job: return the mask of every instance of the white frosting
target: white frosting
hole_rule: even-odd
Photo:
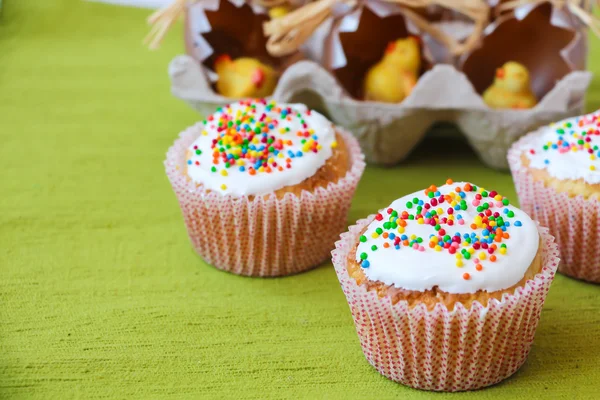
[[[237,196],[267,194],[284,187],[298,184],[316,173],[332,154],[332,148],[337,146],[333,124],[322,115],[301,104],[279,104],[272,101],[256,100],[247,100],[225,106],[206,120],[201,134],[189,148],[191,156],[187,161],[187,174],[195,182],[203,185],[208,189]],[[238,160],[230,160],[230,166],[226,167],[224,158],[219,158],[219,164],[213,164],[213,140],[226,140],[215,148],[225,149],[229,153],[243,155],[242,146],[234,145],[229,149],[225,148],[227,138],[232,138],[236,133],[246,139],[261,123],[267,131],[256,134],[249,145],[255,147],[247,149],[246,156]],[[261,154],[265,147],[269,156],[264,161],[271,171],[261,170],[256,163],[257,157],[251,155]],[[228,129],[219,128],[219,120],[225,125],[230,118],[234,125]],[[289,113],[282,118],[282,109]],[[251,118],[243,121],[244,115]],[[274,140],[271,145],[265,140]],[[282,147],[277,150],[278,142]],[[254,169],[255,173],[251,174],[250,169]],[[235,121],[242,121],[238,125]]]
[[[405,219],[404,233],[399,233],[400,228],[383,230],[396,236],[421,237],[424,241],[414,248],[401,244],[397,250],[390,238],[384,239],[383,233],[376,238],[371,237],[377,228],[383,228],[383,223],[389,221],[388,208],[396,210],[401,217],[403,210],[416,215],[416,204],[409,209],[406,204],[416,198],[425,203],[432,202],[423,190],[403,197],[395,201],[380,213],[383,217],[382,221],[375,220],[370,224],[364,234],[367,242],[359,242],[356,259],[362,266],[361,254],[366,252],[369,266],[363,268],[365,275],[372,281],[379,281],[405,290],[424,291],[436,287],[448,293],[473,293],[480,290],[496,291],[508,288],[520,281],[536,255],[539,244],[539,236],[536,225],[524,212],[510,205],[506,206],[497,200],[492,201],[489,197],[480,200],[480,207],[485,202],[492,202],[491,213],[498,212],[509,225],[505,230],[511,236],[500,243],[492,241],[497,247],[493,254],[496,258],[495,262],[491,262],[491,254],[480,247],[467,259],[461,254],[462,267],[457,266],[457,254],[472,246],[461,243],[454,255],[446,249],[439,251],[429,247],[430,236],[437,233],[434,227],[428,224],[428,217],[422,225],[416,220]],[[465,243],[464,234],[476,233],[478,238],[483,238],[484,226],[473,230],[471,225],[479,214],[473,203],[476,194],[481,192],[482,188],[477,188],[477,192],[465,192],[466,210],[453,210],[453,226],[443,222],[439,225],[451,238],[458,232]],[[455,186],[465,187],[464,181],[436,188],[440,193],[435,198],[439,201],[440,195],[451,194],[456,197]],[[452,205],[445,201],[421,212],[424,216],[429,210],[442,208],[443,212],[439,218],[449,217],[448,209]],[[500,250],[501,244],[506,244],[506,251],[503,255]],[[459,215],[466,222],[459,224]],[[485,252],[485,259],[481,260],[481,252]],[[477,264],[481,265],[482,269],[477,271]],[[377,246],[376,251],[371,250],[373,245]],[[392,246],[384,247],[386,241]],[[465,273],[471,276],[465,280]],[[512,218],[509,212],[515,213]]]
[[[600,111],[591,114],[567,119],[544,128],[541,132],[535,134],[532,148],[528,149],[526,154],[530,161],[530,167],[538,169],[545,169],[553,178],[575,180],[581,179],[590,184],[600,184],[600,142],[599,121]]]

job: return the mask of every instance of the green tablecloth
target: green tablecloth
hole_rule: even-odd
[[[163,397],[224,398],[428,398],[434,395],[410,389],[384,379],[364,359],[344,296],[330,264],[297,276],[278,279],[250,279],[223,273],[203,263],[190,248],[179,210],[162,167],[163,156],[178,132],[198,118],[190,108],[170,95],[166,70],[169,59],[182,51],[181,36],[176,28],[159,53],[151,53],[141,46],[148,11],[75,1],[12,0],[5,3],[0,28],[0,267],[0,398],[158,398]],[[558,276],[549,295],[529,360],[517,374],[500,385],[477,392],[439,397],[529,399],[544,395],[568,399],[598,396],[600,352],[600,287]],[[485,168],[466,145],[428,142],[404,164],[392,169],[369,167],[359,187],[350,216],[353,221],[385,205],[402,194],[451,177],[494,187],[514,198],[510,175]],[[593,82],[587,108],[600,106],[600,79]],[[592,40],[592,70],[599,69],[600,46],[597,39]]]

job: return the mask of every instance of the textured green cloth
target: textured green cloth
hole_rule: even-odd
[[[141,47],[148,11],[75,1],[13,0],[5,3],[0,28],[0,229],[0,398],[181,398],[391,398],[422,399],[432,397],[528,399],[544,395],[568,399],[597,397],[600,390],[600,287],[559,276],[551,289],[528,363],[513,377],[498,385],[476,393],[436,395],[403,387],[380,376],[364,359],[345,299],[330,263],[302,275],[278,279],[253,279],[229,275],[204,264],[191,249],[176,201],[161,165],[166,151],[180,130],[194,122],[198,115],[170,94],[166,71],[169,60],[183,49],[179,28],[173,30],[160,52],[152,53]],[[485,168],[465,144],[428,141],[405,163],[389,170],[369,166],[359,187],[350,216],[353,221],[384,206],[402,194],[451,177],[493,187],[514,197],[510,175]],[[600,80],[593,81],[588,108],[600,105]],[[592,40],[592,60],[600,58],[598,40]]]

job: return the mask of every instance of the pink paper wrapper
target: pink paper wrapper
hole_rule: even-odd
[[[527,169],[522,164],[520,158],[523,153],[531,148],[536,136],[536,132],[524,137],[512,146],[508,154],[508,159],[519,200],[520,207],[541,224],[548,227],[555,237],[560,249],[561,259],[558,271],[569,276],[593,282],[600,283],[600,202],[596,199],[586,199],[582,196],[570,197],[567,193],[559,192],[553,188],[544,186],[543,182],[535,181]]]
[[[410,308],[405,300],[392,305],[390,297],[379,298],[376,292],[367,290],[347,274],[347,258],[358,242],[359,233],[374,219],[373,215],[366,219],[360,220],[346,232],[336,244],[336,249],[332,252],[335,269],[350,307],[363,351],[368,361],[383,375],[394,381],[419,389],[439,391],[457,391],[472,390],[495,384],[515,373],[525,361],[532,344],[544,301],[559,262],[557,246],[546,228],[538,228],[543,244],[542,260],[543,270],[512,294],[504,294],[501,300],[490,299],[486,308],[475,301],[469,310],[461,304],[456,304],[453,311],[449,311],[443,304],[437,304],[433,310],[428,310],[424,304]]]
[[[336,128],[346,143],[351,162],[349,170],[344,178],[323,188],[318,188],[312,193],[305,191],[299,197],[288,192],[281,200],[271,195],[266,200],[261,195],[254,198],[226,196],[216,192],[207,192],[203,185],[198,186],[184,175],[186,150],[199,135],[203,127],[200,123],[182,132],[168,152],[165,164],[167,174],[180,205],[189,236],[196,252],[208,263],[220,269],[241,275],[260,276],[282,276],[301,272],[317,266],[329,258],[331,249],[339,235],[347,226],[347,215],[355,189],[365,167],[364,158],[357,141],[353,136],[340,128]]]

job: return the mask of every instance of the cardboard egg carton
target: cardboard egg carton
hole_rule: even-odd
[[[484,163],[494,168],[507,168],[506,155],[511,144],[522,135],[542,125],[583,113],[585,93],[591,80],[591,74],[585,70],[587,51],[587,29],[567,12],[547,4],[521,7],[513,14],[501,16],[488,25],[477,47],[460,57],[454,57],[425,33],[420,32],[403,18],[402,11],[386,5],[385,10],[367,5],[352,13],[324,24],[325,29],[317,30],[310,40],[326,44],[316,51],[314,43],[297,54],[276,60],[282,72],[272,98],[284,102],[300,102],[325,113],[334,123],[351,131],[359,140],[369,162],[391,165],[402,161],[437,122],[453,122],[464,135]],[[381,46],[408,34],[420,34],[423,39],[424,71],[410,95],[399,104],[365,101],[360,99],[361,82],[367,68],[378,61],[382,53]],[[216,107],[232,102],[214,91],[214,77],[206,60],[211,56],[199,59],[193,43],[197,43],[188,13],[186,41],[190,56],[178,56],[169,66],[173,94],[204,115],[212,113]],[[483,102],[481,94],[493,80],[496,69],[509,59],[519,61],[528,67],[532,80],[532,89],[540,102],[532,109],[492,109]],[[459,20],[437,22],[442,29],[448,24],[453,32],[469,34],[469,22]],[[220,35],[209,42],[221,47],[231,45]],[[257,39],[256,47],[261,49],[264,44]],[[210,0],[225,3],[230,0]]]

